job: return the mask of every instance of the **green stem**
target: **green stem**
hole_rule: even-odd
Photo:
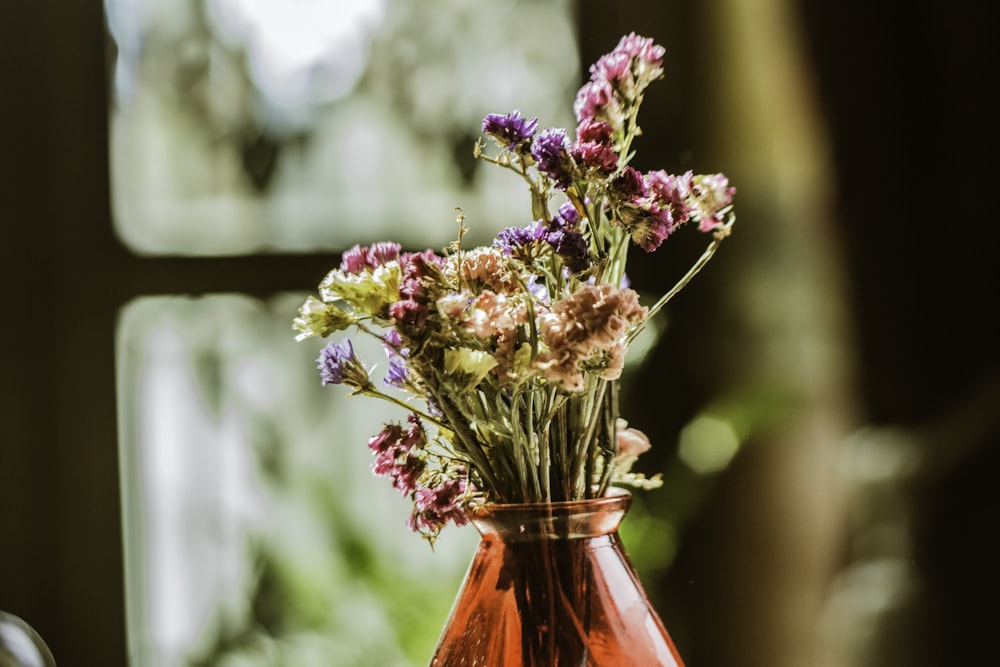
[[[704,267],[709,262],[721,243],[728,234],[735,220],[735,216],[730,213],[725,224],[719,229],[715,231],[713,238],[704,252],[681,279],[650,308],[644,320],[633,327],[626,336],[625,344],[629,345],[641,332],[644,328],[646,323],[654,316],[701,271]]]
[[[586,427],[574,444],[574,458],[571,478],[574,485],[574,496],[581,498],[589,497],[591,481],[588,475],[592,472],[591,451],[594,435],[602,410],[600,409],[603,402],[608,381],[599,379],[597,390],[586,392],[587,404],[581,412],[587,415]],[[573,417],[581,417],[584,415],[573,415]]]

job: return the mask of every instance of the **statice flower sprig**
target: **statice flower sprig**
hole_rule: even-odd
[[[293,324],[299,340],[351,330],[377,339],[386,353],[381,383],[372,379],[378,366],[365,366],[348,338],[330,341],[317,359],[322,384],[345,384],[356,394],[387,400],[406,411],[406,423],[389,423],[369,440],[375,472],[414,502],[409,526],[432,540],[447,522],[465,523],[465,507],[482,502],[553,502],[601,496],[611,482],[651,489],[660,481],[630,471],[637,456],[650,447],[646,437],[619,418],[618,385],[629,346],[648,321],[702,269],[731,230],[733,189],[724,175],[670,174],[662,170],[643,173],[630,166],[633,141],[639,136],[638,113],[646,87],[663,75],[664,48],[632,33],[590,68],[591,77],[575,98],[576,128],[540,127],[538,119],[515,112],[486,115],[481,128],[486,139],[475,142],[474,157],[513,172],[528,185],[531,215],[524,224],[501,230],[489,246],[463,248],[464,215],[459,215],[459,238],[443,251],[406,252],[394,241],[350,248],[319,285],[318,296],[308,296]],[[706,249],[676,284],[651,306],[643,305],[625,275],[630,247],[653,253],[678,229],[690,225],[711,236]]]

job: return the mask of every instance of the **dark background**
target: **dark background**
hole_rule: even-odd
[[[907,428],[926,446],[924,473],[908,494],[917,525],[914,562],[927,586],[895,630],[907,649],[886,640],[882,666],[905,654],[910,665],[985,664],[1000,611],[1000,509],[995,478],[1000,467],[1000,358],[996,309],[998,227],[992,199],[997,186],[995,108],[988,100],[996,79],[991,4],[966,0],[929,6],[884,2],[804,0],[796,6],[806,31],[806,48],[834,151],[836,208],[850,280],[848,298],[859,347],[858,400],[869,423]],[[125,665],[125,650],[114,375],[114,321],[118,308],[134,295],[238,290],[261,295],[311,285],[331,260],[322,256],[210,260],[133,257],[112,236],[108,187],[108,55],[101,3],[97,0],[4,0],[0,17],[0,129],[4,133],[0,209],[6,234],[0,243],[5,303],[0,350],[0,609],[23,616],[46,638],[61,665]],[[675,636],[690,665],[769,665],[769,659],[743,644],[739,662],[718,648],[740,620],[739,601],[720,586],[690,590],[685,581],[710,579],[715,547],[741,516],[738,490],[755,470],[752,455],[734,465],[698,520],[686,528],[678,561],[663,584],[671,615],[685,619]],[[710,18],[694,3],[601,3],[581,2],[582,62],[590,63],[626,32],[637,30],[681,53],[711,49]],[[694,389],[664,415],[664,430],[677,429],[713,391],[712,384],[676,359],[656,368]],[[697,137],[699,108],[666,109]],[[671,155],[682,142],[673,135],[649,136]],[[697,85],[695,56],[690,57],[690,77],[683,85]],[[685,350],[684,332],[671,344]]]

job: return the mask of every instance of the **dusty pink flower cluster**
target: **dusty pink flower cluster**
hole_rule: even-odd
[[[585,286],[553,304],[550,312],[540,316],[539,330],[546,349],[537,356],[536,366],[544,371],[545,377],[570,391],[581,391],[585,385],[585,371],[593,372],[606,381],[620,378],[626,350],[624,339],[630,328],[645,319],[648,309],[639,304],[637,294],[629,288],[621,289],[605,284]]]

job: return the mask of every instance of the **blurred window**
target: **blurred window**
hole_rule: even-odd
[[[540,117],[542,125],[570,125],[569,104],[579,82],[579,66],[569,1],[560,0],[526,3],[504,0],[490,2],[391,0],[106,0],[108,22],[116,48],[112,126],[112,189],[117,233],[129,247],[143,254],[226,255],[260,252],[312,252],[390,236],[403,243],[441,247],[455,235],[453,207],[462,207],[480,240],[491,237],[487,232],[521,220],[525,211],[511,207],[523,189],[517,180],[473,160],[472,149],[483,115],[520,108]]]
[[[391,238],[415,249],[443,247],[456,235],[455,206],[464,209],[472,243],[487,242],[501,227],[526,222],[522,183],[499,170],[480,168],[471,155],[483,115],[521,108],[547,125],[571,126],[569,112],[580,74],[572,4],[566,0],[469,2],[453,0],[104,0],[115,60],[111,113],[111,179],[115,230],[128,249],[168,272],[174,257],[197,257],[205,285],[185,277],[186,294],[137,296],[119,312],[117,353],[129,651],[132,664],[153,667],[184,665],[421,665],[433,647],[475,543],[472,531],[448,531],[433,552],[405,527],[408,505],[385,481],[372,478],[366,439],[397,413],[319,386],[313,362],[320,344],[293,342],[290,322],[312,283],[296,294],[281,293],[279,275],[269,298],[214,292],[227,255],[258,263],[267,276],[269,255],[330,255],[355,244]]]

